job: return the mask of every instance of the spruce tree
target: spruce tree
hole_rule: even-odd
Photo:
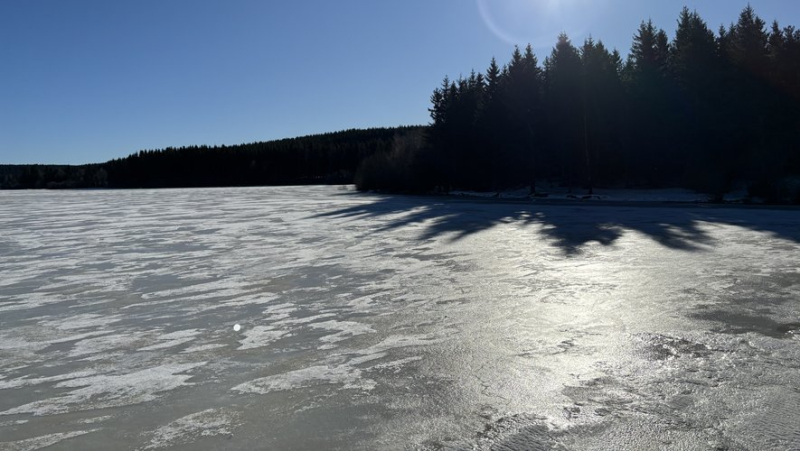
[[[573,45],[567,35],[562,33],[545,64],[546,105],[549,117],[548,124],[551,148],[558,160],[561,178],[571,187],[578,183],[585,181],[583,142],[583,105],[581,93],[583,89],[582,63],[578,51]]]

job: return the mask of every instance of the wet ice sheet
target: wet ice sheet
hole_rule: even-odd
[[[520,449],[561,447],[567,449],[790,449],[800,447],[796,418],[800,413],[800,215],[797,210],[695,208],[502,205],[470,200],[361,195],[327,186],[239,189],[46,192],[0,192],[0,388],[0,449],[159,449],[316,449]]]

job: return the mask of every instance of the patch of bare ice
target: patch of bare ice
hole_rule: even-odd
[[[385,370],[390,369],[395,371],[395,372],[407,364],[410,363],[422,360],[422,356],[413,356],[407,358],[401,359],[372,366],[370,369],[381,370]]]
[[[39,351],[51,345],[73,341],[77,341],[109,334],[111,332],[105,331],[90,332],[74,335],[66,335],[59,333],[50,333],[47,329],[43,330],[35,339],[30,338],[27,334],[17,329],[0,335],[0,350],[17,351],[27,351],[32,352]]]
[[[139,351],[153,351],[157,350],[166,349],[188,343],[194,340],[192,338],[183,338],[185,339],[170,340],[159,343],[145,347],[139,348]]]
[[[10,421],[0,422],[0,427],[4,427],[15,426],[25,424],[29,422],[29,420],[14,420]]]
[[[182,353],[188,353],[201,352],[226,347],[226,344],[205,344],[207,345],[202,345],[190,347],[182,351]]]
[[[30,451],[45,448],[65,440],[94,432],[100,429],[92,429],[94,430],[82,431],[74,431],[63,433],[56,433],[13,442],[0,442],[0,450],[7,451]]]
[[[251,291],[245,288],[247,280],[241,278],[228,278],[230,279],[208,281],[184,286],[177,288],[168,289],[155,291],[142,294],[142,299],[147,300],[151,300],[159,298],[170,298],[195,301],[220,297],[227,297],[241,295]]]
[[[280,320],[273,323],[273,325],[278,326],[288,326],[301,325],[315,322],[322,319],[338,316],[334,313],[321,313],[323,314],[314,315],[306,317],[300,318],[289,318]]]
[[[182,330],[164,334],[158,337],[159,340],[173,340],[186,338],[190,338],[194,337],[200,333],[200,330],[196,329],[185,329],[187,330]]]
[[[353,356],[346,363],[337,365],[317,365],[285,373],[265,377],[234,386],[232,390],[244,393],[266,394],[277,391],[283,391],[322,385],[342,384],[344,389],[357,389],[365,391],[369,391],[375,388],[377,384],[374,380],[362,377],[362,370],[355,366],[387,357],[391,349],[413,346],[427,345],[441,341],[426,335],[418,336],[394,336],[388,337],[379,343],[364,349],[347,353]],[[398,368],[407,363],[421,359],[415,356],[366,369],[373,369]],[[329,321],[328,327],[334,327],[337,321]]]
[[[334,334],[323,336],[319,341],[330,344],[336,343],[352,337],[369,333],[373,333],[376,331],[366,324],[350,321],[343,321],[331,320],[329,321],[321,322],[310,324],[312,328],[338,332]]]
[[[160,393],[172,390],[190,384],[186,382],[194,376],[183,373],[208,363],[206,362],[183,364],[169,364],[120,375],[97,375],[69,380],[56,384],[55,388],[78,388],[61,396],[30,403],[1,412],[0,415],[9,415],[29,413],[37,416],[57,414],[73,411],[82,411],[130,405],[156,400]]]
[[[362,311],[374,307],[375,301],[372,296],[362,296],[355,299],[353,299],[347,302],[347,305],[357,310],[358,311]]]
[[[430,345],[442,341],[439,339],[435,339],[428,335],[420,335],[416,336],[391,336],[376,344],[367,348],[349,353],[354,356],[349,362],[350,365],[359,365],[384,358],[389,355],[388,351],[393,349],[405,347]]]
[[[278,295],[270,294],[259,293],[251,295],[239,297],[219,303],[219,307],[234,307],[252,305],[268,304],[278,298]]]
[[[47,377],[32,378],[24,377],[8,380],[0,380],[0,390],[7,389],[13,389],[21,387],[36,385],[53,382],[60,382],[65,380],[88,377],[92,376],[96,374],[94,371],[86,370],[88,371],[83,371]]]
[[[178,331],[162,335],[156,338],[162,343],[157,343],[152,345],[140,348],[139,351],[150,351],[170,348],[184,344],[193,341],[200,332],[198,329],[188,329],[186,330]]]
[[[39,322],[40,326],[48,328],[55,328],[61,330],[69,330],[100,327],[121,321],[122,317],[118,315],[80,314],[69,317],[52,320],[47,320]]]
[[[115,417],[112,415],[105,415],[103,416],[88,418],[78,421],[78,423],[83,424],[94,424],[103,422],[111,419]]]
[[[391,349],[414,346],[424,346],[441,342],[441,339],[434,338],[429,335],[418,335],[414,336],[398,335],[388,337],[379,343],[370,347],[359,351],[359,354],[366,355],[384,352]]]
[[[289,318],[291,313],[297,310],[297,309],[293,304],[289,303],[283,303],[270,306],[263,311],[264,315],[268,315],[267,320],[270,321],[277,321]]]
[[[100,337],[90,338],[82,340],[76,343],[68,355],[71,357],[79,357],[111,350],[122,347],[129,347],[133,345],[142,338],[140,334],[128,333],[117,333]]]
[[[149,443],[142,449],[153,449],[170,447],[192,443],[201,437],[222,436],[230,436],[237,425],[236,420],[240,414],[226,409],[208,409],[189,415],[185,416],[155,430]]]
[[[66,302],[70,300],[70,298],[55,294],[29,293],[30,294],[12,296],[6,300],[0,308],[0,312],[9,311],[30,309],[57,303]]]
[[[245,338],[240,340],[241,346],[236,350],[244,350],[267,346],[271,343],[289,334],[288,332],[281,330],[277,330],[270,326],[257,326],[244,332]]]
[[[265,394],[277,391],[284,391],[320,385],[335,384],[344,384],[344,388],[360,388],[368,391],[374,387],[374,382],[361,380],[361,370],[348,365],[332,366],[320,365],[261,378],[235,386],[232,390],[243,393]]]

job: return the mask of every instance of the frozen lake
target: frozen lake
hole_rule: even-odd
[[[359,194],[331,186],[222,189],[0,193],[0,450],[41,449],[299,449],[498,449],[687,449],[800,450],[800,211],[693,207],[538,205]]]

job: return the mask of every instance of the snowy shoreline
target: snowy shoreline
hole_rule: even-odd
[[[574,190],[570,194],[567,189],[538,190],[537,195],[528,194],[530,189],[483,192],[479,191],[455,190],[441,196],[452,199],[477,200],[504,203],[519,203],[543,205],[575,205],[610,206],[638,206],[681,207],[690,206],[771,209],[798,209],[797,205],[767,203],[762,199],[749,197],[744,189],[727,193],[721,202],[714,201],[710,195],[686,189],[644,189],[640,190],[622,189],[594,189],[592,194],[588,194],[588,190]]]
[[[568,189],[543,187],[537,190],[537,195],[530,195],[528,187],[515,190],[487,191],[454,190],[447,193],[432,193],[422,194],[379,191],[358,191],[354,185],[326,185],[282,185],[278,186],[202,187],[136,188],[84,188],[51,190],[47,189],[5,190],[0,191],[22,193],[66,193],[78,191],[97,193],[120,191],[153,191],[215,190],[238,189],[278,188],[302,188],[331,186],[348,193],[409,196],[429,198],[441,198],[458,201],[480,201],[492,203],[513,203],[543,205],[553,205],[632,206],[641,206],[679,207],[700,206],[704,207],[791,210],[800,209],[799,205],[779,203],[769,203],[760,198],[748,196],[746,189],[739,189],[727,193],[721,202],[716,201],[708,194],[680,188],[658,189],[594,189],[592,195],[585,189],[577,189],[570,193]]]

